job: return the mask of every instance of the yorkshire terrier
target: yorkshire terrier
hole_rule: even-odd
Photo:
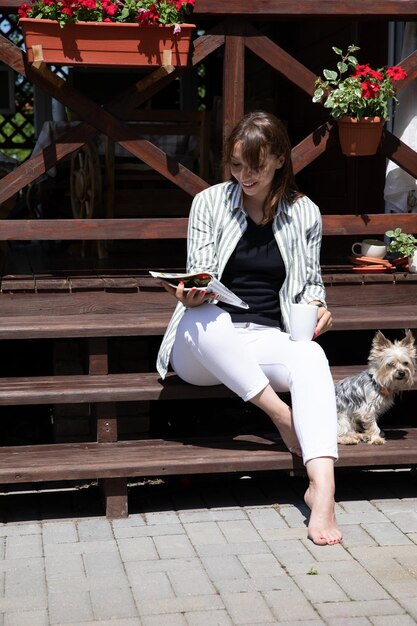
[[[373,339],[371,350],[368,359],[368,369],[356,375],[344,378],[335,385],[338,417],[338,444],[356,444],[361,441],[377,445],[385,444],[385,438],[377,423],[379,419],[394,403],[395,396],[413,384],[416,359],[415,339],[411,331],[407,330],[403,339],[392,342],[384,336],[381,331],[377,331]]]

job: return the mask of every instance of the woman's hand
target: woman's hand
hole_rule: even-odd
[[[164,282],[160,283],[166,291],[172,295],[184,305],[188,308],[193,307],[199,306],[213,297],[212,293],[208,294],[206,290],[202,290],[195,288],[184,290],[184,283],[180,282],[176,288],[171,286]]]
[[[314,335],[314,339],[315,338],[329,330],[332,326],[332,315],[330,311],[326,308],[321,305],[318,309],[318,319]],[[313,305],[317,305],[317,302],[312,302],[308,303]]]

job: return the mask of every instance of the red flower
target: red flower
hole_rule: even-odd
[[[108,16],[113,16],[118,10],[118,9],[117,5],[110,0],[102,0],[102,7],[105,12]]]
[[[371,99],[376,98],[379,91],[380,91],[380,87],[379,85],[369,81],[365,81],[361,83],[362,94],[361,92],[362,97]]]
[[[28,12],[31,8],[31,6],[24,2],[19,8],[18,11],[19,18],[23,18],[27,17],[27,14]]]
[[[407,74],[404,69],[400,66],[394,66],[392,67],[387,69],[386,72],[387,74],[392,80],[397,81],[405,79],[407,76]]]
[[[360,76],[364,77],[368,75],[370,71],[372,71],[369,65],[362,65],[358,64],[355,69],[354,74],[353,72],[352,77]]]

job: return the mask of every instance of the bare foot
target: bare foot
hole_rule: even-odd
[[[311,512],[308,527],[308,538],[318,545],[331,545],[339,543],[342,539],[342,534],[337,526],[334,509],[334,498],[328,487],[321,488],[311,482],[305,494],[304,499]]]
[[[302,455],[301,448],[295,431],[290,407],[281,400],[271,386],[267,385],[258,395],[251,399],[252,403],[262,409],[271,419],[275,426],[278,430],[285,445],[291,453],[301,457]]]

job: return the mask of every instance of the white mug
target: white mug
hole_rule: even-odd
[[[387,247],[384,242],[379,240],[373,239],[366,239],[361,242],[355,242],[352,246],[352,250],[353,254],[382,259],[384,258],[387,252]],[[356,249],[359,245],[360,247],[358,250]]]
[[[297,341],[310,341],[313,337],[317,323],[318,315],[318,306],[307,304],[296,304],[292,303],[290,306],[290,335],[292,340]]]

